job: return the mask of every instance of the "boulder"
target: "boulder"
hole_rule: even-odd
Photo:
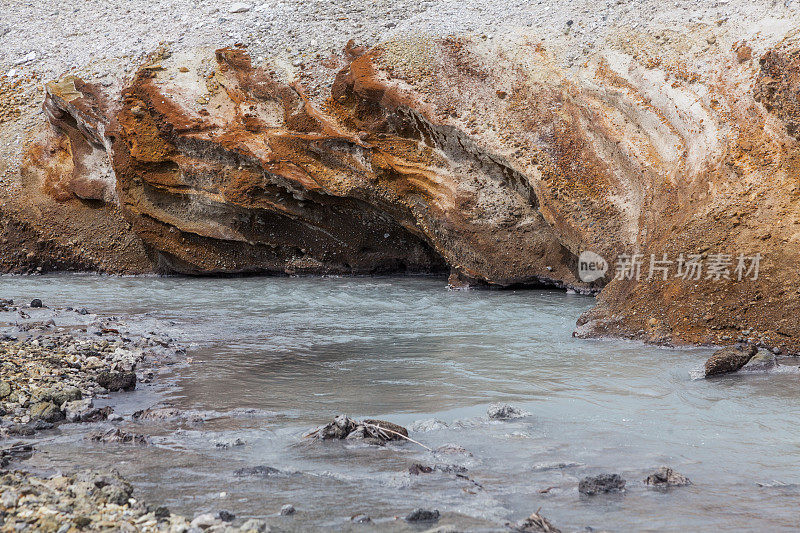
[[[731,346],[723,348],[715,352],[705,363],[705,376],[709,377],[738,371],[741,368],[756,354],[756,348],[752,345],[745,345],[741,346]]]
[[[127,391],[135,389],[136,383],[136,374],[133,372],[123,372],[107,371],[99,374],[96,379],[98,384],[109,391],[113,392],[122,390]]]
[[[338,415],[333,421],[310,432],[306,437],[322,440],[343,439],[364,441],[369,444],[382,445],[389,441],[400,440],[408,437],[408,431],[403,427],[387,421],[372,419],[367,419],[362,422],[352,419],[344,415]]]
[[[73,386],[70,386],[59,389],[52,390],[52,401],[57,405],[61,407],[66,403],[82,399],[82,391],[78,388]]]
[[[366,419],[362,422],[368,427],[366,428],[376,430],[377,427],[381,430],[387,430],[380,432],[382,436],[385,435],[385,440],[404,440],[403,437],[408,437],[408,431],[402,426],[387,421],[372,419]],[[370,426],[375,426],[371,428]]]
[[[63,414],[55,403],[48,401],[44,401],[33,404],[30,409],[30,415],[32,419],[36,419],[51,423],[58,422],[64,418]]]
[[[691,481],[688,478],[666,466],[662,466],[655,472],[647,477],[644,481],[645,484],[656,487],[663,488],[667,488],[675,486],[683,486],[690,485]]]
[[[625,486],[626,482],[619,474],[601,474],[597,476],[586,477],[580,481],[578,489],[580,493],[588,495],[594,495],[604,493],[613,493],[623,491]]]
[[[90,410],[93,406],[93,401],[89,398],[85,399],[66,402],[61,406],[68,422],[80,422],[82,414]]]
[[[741,372],[764,373],[774,369],[778,367],[777,359],[775,354],[767,350],[760,350],[741,368]]]
[[[192,528],[196,528],[202,530],[204,530],[216,525],[221,525],[222,521],[216,518],[213,514],[209,513],[205,513],[199,515],[193,519],[189,526]]]

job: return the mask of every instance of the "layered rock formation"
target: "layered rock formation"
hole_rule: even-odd
[[[46,195],[48,205],[74,206],[76,216],[113,225],[117,241],[129,241],[126,259],[97,242],[102,232],[76,252],[84,264],[110,271],[166,271],[209,274],[258,272],[307,273],[453,272],[453,283],[504,286],[545,284],[587,290],[603,288],[596,308],[580,321],[580,335],[623,334],[661,342],[732,342],[744,338],[793,351],[800,348],[799,248],[800,224],[800,112],[796,93],[800,84],[800,45],[795,31],[750,43],[735,41],[716,27],[697,25],[688,31],[666,30],[656,34],[629,31],[568,72],[554,60],[559,54],[528,33],[511,34],[492,41],[466,38],[406,39],[365,51],[351,46],[330,90],[311,98],[299,83],[287,84],[267,69],[254,68],[245,49],[225,48],[210,57],[194,52],[161,53],[144,65],[122,94],[107,94],[73,77],[49,85],[45,108],[55,132],[31,149],[27,169],[29,198]],[[612,270],[588,284],[579,278],[578,255],[587,249],[608,259]],[[721,275],[678,276],[676,260],[681,254],[726,267]],[[622,254],[642,256],[641,279],[614,279],[614,261]],[[760,257],[759,274],[736,270],[738,256]],[[647,268],[651,256],[672,261],[649,280]]]

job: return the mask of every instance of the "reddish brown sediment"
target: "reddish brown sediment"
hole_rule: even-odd
[[[253,67],[244,49],[220,49],[210,62],[187,53],[157,57],[143,66],[121,95],[102,95],[97,88],[71,78],[49,86],[46,107],[54,132],[28,150],[26,198],[94,212],[86,220],[113,221],[117,239],[136,240],[124,259],[97,244],[76,250],[75,265],[117,272],[156,270],[199,274],[268,273],[354,274],[452,271],[454,283],[507,286],[544,284],[586,290],[603,288],[596,307],[579,321],[578,335],[623,335],[664,343],[732,343],[742,338],[794,352],[800,349],[800,244],[800,113],[795,95],[800,84],[800,48],[791,35],[757,55],[751,43],[737,42],[707,58],[708,36],[670,33],[670,44],[632,31],[605,51],[586,58],[577,73],[567,74],[538,39],[520,33],[494,45],[467,38],[397,40],[366,51],[349,44],[329,95],[311,101],[300,84],[287,85],[267,70]],[[762,255],[759,279],[733,280],[616,280],[611,272],[591,285],[578,279],[577,256],[588,249],[611,261],[623,253],[644,255],[644,275],[651,254],[733,255]],[[13,269],[19,259],[2,257],[3,269]],[[57,216],[74,222],[68,207]]]

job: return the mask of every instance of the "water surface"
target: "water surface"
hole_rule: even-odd
[[[669,349],[616,340],[581,340],[570,337],[577,317],[594,303],[592,298],[553,291],[446,291],[444,280],[420,278],[254,278],[232,279],[134,278],[74,276],[0,277],[0,296],[26,300],[39,296],[47,305],[81,307],[133,321],[157,319],[168,334],[189,346],[190,363],[165,368],[154,386],[110,400],[122,413],[163,401],[203,416],[205,424],[123,423],[126,428],[152,436],[148,448],[88,444],[82,437],[92,426],[63,426],[32,460],[32,465],[43,468],[115,467],[135,483],[138,496],[188,514],[226,509],[241,517],[266,517],[274,527],[287,530],[417,530],[394,518],[421,506],[440,509],[443,523],[475,531],[493,531],[538,509],[563,531],[580,529],[698,531],[726,530],[755,531],[796,529],[800,520],[797,504],[800,488],[797,375],[738,376],[706,381],[689,377],[711,353],[706,349]],[[411,436],[431,448],[450,443],[464,447],[471,455],[433,455],[411,443],[383,448],[337,443],[312,444],[301,438],[306,431],[340,413],[358,417],[378,417],[411,427]],[[580,477],[605,472],[619,472],[629,482],[625,494],[585,498],[576,491]],[[647,488],[641,480],[663,463],[692,478],[694,485],[665,492]],[[488,421],[485,410],[494,402],[508,402],[532,414],[510,422]],[[468,479],[444,472],[412,476],[407,468],[414,463],[463,465]],[[236,477],[236,469],[259,464],[278,468],[282,474],[264,477]],[[275,516],[285,502],[298,508],[294,517]],[[372,524],[352,524],[349,517],[361,513],[372,516]],[[244,446],[217,447],[239,438]]]

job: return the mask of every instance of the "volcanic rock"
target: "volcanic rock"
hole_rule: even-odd
[[[623,491],[625,486],[626,482],[622,477],[617,474],[599,474],[601,475],[590,477],[585,477],[580,481],[578,489],[580,493],[588,495],[594,495],[602,493],[613,493]]]
[[[705,363],[705,376],[709,377],[738,371],[741,368],[755,355],[757,350],[755,346],[749,345],[738,347],[732,346],[721,349],[715,352]]]
[[[662,466],[655,472],[647,477],[644,481],[645,484],[656,487],[667,488],[675,486],[684,486],[692,484],[688,478],[666,466]]]

